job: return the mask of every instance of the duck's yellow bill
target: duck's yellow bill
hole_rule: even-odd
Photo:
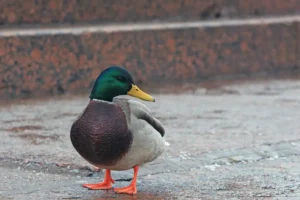
[[[134,86],[133,84],[131,89],[127,94],[131,96],[136,97],[143,100],[148,101],[156,102],[155,101],[155,99],[151,96],[144,92],[135,85]]]

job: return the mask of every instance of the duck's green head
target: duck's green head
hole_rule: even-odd
[[[153,97],[144,92],[135,85],[133,79],[131,75],[126,69],[116,66],[111,66],[100,73],[94,84],[94,86],[91,93],[89,97],[91,99],[95,99],[107,101],[112,101],[114,97],[121,95],[125,95],[127,94],[131,96],[133,96],[146,101],[150,101],[154,102],[155,100]]]

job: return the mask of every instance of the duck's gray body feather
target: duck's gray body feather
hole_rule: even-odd
[[[115,170],[124,170],[129,169],[136,165],[142,165],[145,163],[150,162],[154,160],[163,153],[165,146],[165,141],[164,136],[165,132],[163,127],[159,120],[158,120],[153,116],[148,108],[143,104],[137,101],[125,99],[117,98],[112,102],[121,107],[124,112],[126,116],[127,121],[129,130],[132,134],[132,143],[129,151],[125,154],[123,158],[118,161],[114,166],[110,166],[109,168]]]

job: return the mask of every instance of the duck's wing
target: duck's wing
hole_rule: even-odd
[[[143,104],[137,101],[127,99],[123,98],[115,98],[114,97],[113,102],[121,107],[127,116],[133,115],[138,119],[143,120],[145,121],[161,134],[162,137],[164,137],[165,131],[160,121],[153,116],[148,108]]]

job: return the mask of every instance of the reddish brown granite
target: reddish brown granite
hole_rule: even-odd
[[[130,22],[156,20],[193,20],[210,19],[226,17],[263,16],[268,15],[300,14],[300,5],[299,0],[162,0],[73,0],[0,0],[0,24],[4,25],[15,24],[26,24],[73,23],[77,22],[86,23]]]
[[[99,33],[80,35],[62,35],[27,37],[0,38],[0,98],[6,98],[23,97],[41,94],[51,94],[89,90],[100,71],[109,66],[115,64],[125,66],[134,76],[138,84],[165,83],[175,82],[179,84],[186,82],[202,80],[219,76],[228,76],[240,74],[245,75],[255,74],[260,72],[275,73],[282,71],[292,71],[298,68],[297,64],[299,51],[296,40],[298,36],[296,24],[285,25],[279,24],[275,25],[268,25],[233,27],[225,27],[198,29],[185,29],[158,31],[132,32],[113,33],[109,34]]]

